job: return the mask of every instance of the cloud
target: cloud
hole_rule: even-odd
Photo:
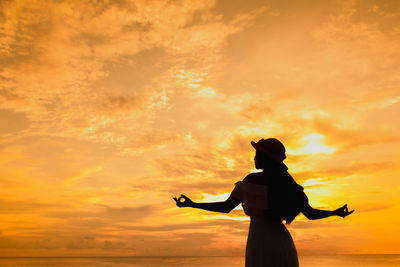
[[[363,145],[372,145],[382,143],[387,143],[398,142],[399,140],[397,136],[375,127],[372,130],[362,126],[360,128],[352,129],[348,129],[341,127],[336,126],[332,124],[327,123],[317,118],[314,122],[314,126],[317,131],[321,131],[323,133],[328,133],[328,142],[341,145],[343,149],[354,149],[358,148]],[[360,133],[361,128],[363,132]]]
[[[1,237],[2,255],[206,255],[238,255],[243,253],[248,222],[239,221],[242,211],[220,216],[204,211],[175,208],[172,195],[183,193],[201,201],[206,193],[221,198],[253,169],[254,150],[249,143],[261,138],[276,137],[284,143],[289,153],[286,162],[295,176],[314,178],[314,185],[308,192],[315,206],[332,207],[344,196],[361,210],[376,209],[389,218],[393,209],[384,208],[395,200],[393,188],[397,192],[398,125],[399,97],[398,93],[399,47],[398,5],[392,2],[378,3],[360,1],[307,3],[299,1],[289,6],[279,1],[262,2],[198,1],[139,1],[100,2],[58,1],[1,1],[0,32],[0,133],[0,183],[3,187],[2,210],[3,229]],[[291,226],[301,249],[350,252],[361,246],[366,253],[388,251],[368,245],[376,242],[350,219],[339,227],[336,221],[306,224],[300,220]],[[330,147],[332,154],[320,153],[310,155],[305,137],[318,137],[320,147]],[[377,206],[360,202],[368,193],[373,203],[387,203]],[[350,239],[358,234],[365,236],[363,245]],[[343,233],[343,244],[334,240],[338,233]],[[396,221],[387,221],[380,227],[387,229]],[[367,219],[362,225],[367,228],[376,225]],[[373,230],[383,236],[384,230]],[[385,174],[386,180],[376,178]]]
[[[180,56],[185,62],[193,52],[202,49],[212,52],[218,50],[228,36],[242,30],[259,12],[239,15],[226,23],[221,22],[218,17],[210,14],[201,18],[196,25],[190,25],[195,12],[207,12],[214,4],[213,2],[193,1],[171,5],[161,2],[136,1],[135,3],[95,4],[79,2],[50,2],[33,4],[27,9],[23,2],[3,3],[4,10],[3,15],[6,22],[2,30],[3,36],[2,41],[3,53],[7,55],[1,77],[8,82],[2,86],[3,97],[7,99],[4,108],[26,112],[32,125],[31,129],[41,133],[50,131],[65,136],[80,136],[101,142],[111,142],[100,132],[96,134],[96,129],[101,128],[104,121],[118,129],[125,127],[117,122],[123,119],[138,119],[138,113],[142,115],[142,121],[151,120],[155,98],[164,92],[158,88],[158,82],[152,84],[151,79],[158,79],[171,68],[171,62],[163,66],[168,68],[163,71],[148,59],[152,57],[156,60],[168,56],[168,61],[175,61],[171,56]],[[39,11],[43,9],[54,10],[45,15]],[[112,139],[123,142],[124,137]],[[143,79],[141,87],[138,79]],[[91,137],[98,134],[98,138]],[[24,75],[18,75],[22,71]]]
[[[321,169],[301,172],[297,172],[295,176],[303,177],[307,177],[307,179],[311,179],[313,177],[344,177],[354,175],[359,175],[383,172],[390,170],[397,166],[392,162],[360,162],[354,161],[340,166],[332,167],[325,169],[319,168]]]
[[[143,218],[149,216],[153,216],[160,210],[154,205],[143,205],[145,206],[131,207],[107,207],[109,206],[101,207],[97,207],[97,211],[87,211],[89,210],[82,211],[51,212],[50,212],[45,215],[49,217],[64,218],[75,218],[79,219],[92,218],[99,218],[103,220],[120,221],[120,222],[133,220],[139,221]]]
[[[67,206],[64,204],[45,203],[29,200],[31,201],[9,201],[4,199],[0,199],[1,207],[2,207],[0,211],[1,214],[29,214],[36,213],[40,211],[49,210],[56,208],[63,208]]]
[[[247,222],[245,223],[237,221],[222,219],[211,221],[203,222],[205,221],[195,221],[183,223],[175,223],[156,225],[152,226],[146,225],[121,225],[119,226],[121,230],[128,230],[143,231],[143,233],[156,232],[163,232],[167,233],[171,231],[175,232],[173,236],[175,238],[175,234],[188,232],[186,231],[189,230],[196,232],[200,231],[209,230],[213,231],[213,229],[218,228],[222,231],[228,231],[237,230],[241,233],[247,230]]]
[[[386,204],[379,204],[367,203],[363,203],[363,205],[359,208],[357,208],[357,212],[371,212],[380,211],[393,207],[392,205]]]
[[[28,128],[29,126],[29,120],[26,118],[26,114],[25,114],[21,112],[14,112],[10,110],[0,110],[0,125],[3,125],[0,129],[0,134],[4,135],[5,134],[13,134],[21,131]]]

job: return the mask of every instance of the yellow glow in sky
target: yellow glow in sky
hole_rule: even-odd
[[[312,133],[307,135],[300,139],[305,145],[302,147],[298,149],[294,150],[290,150],[288,149],[287,153],[290,154],[294,155],[313,154],[331,154],[335,152],[337,150],[333,147],[330,147],[323,144],[323,142],[324,136],[320,134],[316,133]]]
[[[235,183],[254,170],[254,150],[249,142],[274,136],[283,142],[287,150],[285,163],[298,183],[303,185],[312,206],[333,210],[346,203],[357,211],[344,220],[336,217],[311,222],[302,217],[288,227],[300,254],[400,253],[400,242],[394,231],[400,223],[400,166],[400,92],[399,88],[400,58],[400,1],[232,1],[218,0],[146,1],[32,1],[0,1],[0,256],[21,256],[244,255],[248,220],[239,208],[226,215],[197,210],[176,208],[172,197],[184,194],[197,201],[221,201],[228,196]]]

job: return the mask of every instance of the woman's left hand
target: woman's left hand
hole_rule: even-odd
[[[189,198],[186,196],[182,194],[181,195],[179,198],[173,197],[173,198],[175,201],[177,206],[180,207],[189,207],[193,206],[193,201]],[[183,199],[183,202],[180,201]]]
[[[336,210],[335,211],[336,215],[337,215],[343,218],[349,215],[355,211],[353,210],[349,211],[346,203],[344,206]]]

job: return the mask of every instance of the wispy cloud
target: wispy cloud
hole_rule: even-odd
[[[300,1],[289,6],[280,1],[260,2],[202,1],[120,1],[102,2],[80,1],[15,1],[0,2],[0,154],[1,216],[0,254],[25,256],[40,255],[202,255],[242,255],[248,223],[239,209],[222,218],[204,211],[176,208],[171,196],[184,193],[197,200],[204,200],[204,193],[223,197],[253,169],[254,151],[249,142],[268,137],[277,137],[286,145],[288,157],[285,162],[298,182],[304,184],[312,206],[335,209],[345,201],[363,211],[341,224],[333,218],[323,222],[305,222],[303,217],[290,227],[300,251],[327,251],[367,253],[390,251],[383,245],[374,245],[374,236],[364,233],[377,232],[387,244],[398,244],[387,232],[396,222],[398,197],[399,121],[399,53],[400,49],[399,4],[392,2],[317,2],[312,5]],[[372,224],[370,217],[379,214],[383,220]]]

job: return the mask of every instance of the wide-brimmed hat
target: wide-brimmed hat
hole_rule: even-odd
[[[255,149],[260,151],[267,156],[272,159],[278,162],[283,164],[283,160],[286,158],[285,151],[286,151],[284,146],[278,139],[274,138],[270,138],[266,139],[260,139],[257,143],[251,140],[251,144]]]

